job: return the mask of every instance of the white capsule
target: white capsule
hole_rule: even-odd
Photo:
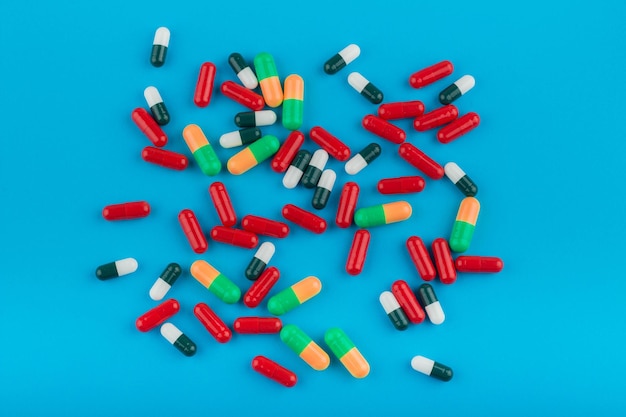
[[[360,49],[358,45],[354,44],[350,44],[338,53],[344,61],[346,65],[350,64],[353,61],[360,55]]]
[[[430,375],[433,369],[435,363],[436,362],[423,356],[418,355],[412,358],[411,362],[411,366],[414,370],[426,375]]]
[[[361,93],[364,89],[369,83],[369,81],[359,73],[357,72],[353,72],[349,74],[348,79],[349,84],[358,92]]]
[[[255,116],[255,126],[265,126],[274,124],[277,120],[277,116],[275,112],[271,110],[263,110],[254,112]]]
[[[368,165],[367,161],[363,157],[360,153],[355,154],[350,160],[346,162],[345,167],[345,172],[350,175],[354,175],[358,173]]]
[[[115,266],[119,276],[126,275],[135,272],[138,268],[138,262],[133,258],[126,258],[116,261],[115,262]]]
[[[462,95],[463,95],[470,90],[475,86],[475,80],[473,76],[469,75],[464,75],[454,83],[457,87]]]
[[[250,67],[246,67],[240,71],[237,76],[241,82],[246,88],[251,90],[256,88],[259,84],[256,76]]]
[[[297,166],[290,165],[287,170],[283,178],[282,182],[285,188],[290,189],[295,188],[298,184],[303,175],[303,171],[296,167]]]
[[[331,192],[333,188],[336,180],[336,174],[333,170],[329,169],[327,169],[322,172],[321,176],[317,185],[317,187],[323,188]]]
[[[445,320],[445,315],[443,310],[439,301],[437,301],[428,305],[424,308],[427,315],[432,324],[437,325],[442,324]]]
[[[395,297],[392,292],[388,291],[384,291],[379,295],[379,300],[386,314],[389,314],[394,311],[399,309],[400,305]]]
[[[160,328],[160,333],[170,344],[174,344],[179,337],[184,333],[173,324],[168,322],[163,324]]]
[[[149,295],[151,299],[157,301],[162,300],[167,293],[171,289],[171,285],[159,277],[155,282],[149,291]]]
[[[164,27],[160,27],[156,30],[154,38],[153,45],[161,45],[167,47],[168,47],[170,38],[170,32],[168,28]]]
[[[321,171],[325,169],[324,168],[329,158],[329,155],[325,150],[321,149],[317,149],[313,154],[309,163],[309,167],[310,166],[317,168]]]
[[[237,129],[237,131],[228,132],[220,136],[219,143],[224,148],[231,148],[241,146],[243,145],[240,133]]]
[[[255,254],[254,257],[260,260],[265,264],[268,265],[275,252],[275,245],[270,242],[264,242],[259,248]]]
[[[159,92],[156,87],[152,86],[148,86],[144,91],[144,96],[149,108],[151,108],[155,105],[159,103],[162,103],[163,101]]]
[[[445,175],[449,178],[451,182],[455,184],[462,178],[467,175],[456,163],[452,162],[445,163],[444,169]]]

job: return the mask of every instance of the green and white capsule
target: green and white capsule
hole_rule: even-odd
[[[329,158],[328,152],[322,149],[319,149],[313,153],[311,160],[305,171],[301,181],[303,185],[307,188],[312,188],[316,187],[318,183],[325,166]]]
[[[237,114],[234,119],[236,125],[240,127],[245,127],[266,126],[274,124],[277,120],[277,116],[275,112],[271,110],[263,110],[259,111],[255,111],[241,112]]]
[[[148,106],[149,107],[153,117],[158,124],[162,126],[167,124],[170,120],[170,116],[165,105],[157,88],[153,86],[148,86],[144,91],[144,96]]]
[[[196,345],[193,341],[174,325],[168,322],[162,325],[160,329],[160,333],[167,341],[178,349],[182,353],[186,356],[191,357],[196,353],[197,349]]]
[[[402,309],[399,303],[391,291],[384,291],[379,295],[379,300],[385,312],[391,321],[394,326],[397,330],[404,330],[408,327],[409,323],[408,318],[406,314]]]
[[[449,86],[444,89],[439,95],[439,100],[441,104],[445,105],[449,104],[453,102],[460,97],[465,94],[475,86],[475,80],[473,76],[469,75],[464,75],[459,79]]]
[[[158,27],[155,33],[151,55],[150,60],[151,64],[155,67],[161,67],[165,62],[167,52],[169,44],[170,36],[170,32],[168,28],[164,27]]]
[[[101,280],[107,280],[113,278],[120,277],[132,273],[136,271],[138,267],[138,262],[133,258],[126,258],[119,260],[99,266],[96,270],[96,277]]]
[[[476,184],[472,180],[455,162],[450,162],[444,165],[444,170],[445,174],[456,187],[467,197],[472,197],[476,195],[478,190]]]
[[[241,146],[246,145],[252,143],[261,138],[262,134],[260,129],[255,127],[253,128],[246,128],[226,133],[220,136],[219,143],[224,148],[232,148]]]
[[[322,173],[313,196],[312,202],[312,206],[316,209],[320,210],[326,207],[336,180],[336,173],[330,169],[325,169]]]
[[[237,53],[232,53],[229,57],[228,62],[231,67],[243,85],[247,88],[251,90],[255,89],[259,85],[258,80],[256,76],[249,65],[244,59],[241,54]]]
[[[360,55],[360,49],[358,45],[354,44],[350,44],[340,51],[335,55],[325,62],[324,67],[324,72],[330,75],[335,74],[353,61]]]
[[[431,323],[437,325],[442,324],[445,320],[445,315],[440,303],[438,300],[433,288],[430,284],[425,283],[419,287],[416,295],[418,300],[423,307]]]
[[[345,167],[345,171],[350,175],[354,175],[358,173],[367,166],[373,161],[380,156],[381,152],[380,146],[376,143],[371,143],[359,152],[348,161],[346,162]]]
[[[351,72],[348,77],[348,83],[358,92],[372,103],[375,104],[380,104],[383,100],[383,93],[375,86],[368,80],[358,72]]]
[[[295,188],[300,181],[303,175],[305,170],[309,164],[311,160],[311,155],[309,151],[305,150],[299,150],[296,156],[288,168],[283,178],[282,182],[285,188],[290,189]]]
[[[453,376],[453,372],[451,368],[447,366],[440,363],[434,361],[423,356],[418,355],[412,358],[411,362],[411,366],[414,370],[424,374],[440,380],[446,382],[451,380]]]
[[[275,245],[270,242],[264,242],[259,248],[250,262],[248,266],[245,271],[245,275],[247,279],[252,280],[257,280],[264,270],[269,263],[275,252]]]
[[[171,287],[180,276],[182,272],[180,265],[176,263],[170,263],[161,274],[157,279],[149,291],[149,295],[152,300],[158,301],[164,298],[164,297],[170,289]]]

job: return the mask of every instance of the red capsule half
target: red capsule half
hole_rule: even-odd
[[[142,154],[142,158],[147,162],[159,165],[168,168],[176,170],[184,170],[188,165],[188,160],[185,155],[159,148],[148,146],[143,149]]]
[[[142,108],[137,108],[132,111],[131,116],[133,121],[150,141],[157,147],[161,147],[165,146],[168,140],[167,136],[149,112]]]
[[[416,236],[412,236],[407,239],[406,244],[409,254],[421,278],[425,281],[431,281],[436,277],[437,273],[427,248],[422,239]]]
[[[381,194],[401,194],[421,192],[425,186],[425,180],[420,176],[405,176],[403,177],[380,179],[376,187]]]
[[[335,221],[336,225],[342,228],[346,228],[352,225],[353,218],[357,203],[360,190],[358,184],[354,182],[348,182],[344,184],[339,200],[339,203]]]
[[[256,247],[258,244],[258,236],[251,232],[244,230],[236,229],[223,226],[215,226],[211,231],[211,238],[220,242],[250,249]]]
[[[149,203],[145,201],[139,201],[135,202],[130,202],[105,206],[102,212],[103,217],[107,220],[111,221],[141,218],[148,216],[151,209]]]
[[[415,118],[413,125],[416,130],[421,132],[441,126],[453,121],[458,117],[458,110],[455,105],[450,104],[434,110],[428,113],[424,113],[424,114]]]
[[[433,83],[451,74],[452,74],[454,68],[452,62],[445,60],[438,63],[418,71],[412,74],[409,79],[409,84],[414,88],[420,88]]]
[[[327,227],[326,221],[322,218],[312,213],[292,204],[286,204],[281,211],[284,218],[308,230],[318,234],[323,233]]]
[[[279,279],[280,273],[276,267],[268,267],[263,272],[259,278],[253,283],[245,294],[243,301],[246,306],[250,308],[256,308],[266,296]]]
[[[194,103],[199,107],[205,107],[209,105],[213,90],[216,71],[216,66],[210,62],[206,62],[201,65],[198,79],[194,95]]]
[[[406,281],[402,280],[397,280],[392,285],[391,289],[393,294],[410,321],[415,324],[423,322],[426,316],[425,312],[419,303],[414,293],[411,289]]]
[[[429,157],[423,152],[413,145],[407,142],[399,146],[399,153],[402,158],[428,176],[432,179],[437,180],[443,178],[445,172],[443,167]]]
[[[315,126],[310,131],[310,138],[323,149],[327,151],[330,156],[332,156],[338,160],[344,162],[349,159],[351,152],[350,148],[323,128],[319,126]]]
[[[220,182],[214,182],[209,186],[208,190],[214,206],[222,224],[224,226],[230,227],[236,225],[237,219],[230,197],[224,184]]]
[[[455,282],[457,277],[454,260],[453,259],[449,245],[446,239],[442,238],[438,238],[433,241],[432,246],[433,255],[440,280],[444,284],[451,284]]]
[[[196,317],[212,336],[220,343],[226,343],[232,338],[232,332],[217,314],[205,303],[198,303],[194,308],[193,312]]]
[[[239,317],[234,322],[234,331],[240,334],[272,334],[280,332],[282,328],[282,321],[276,317]]]
[[[364,229],[360,229],[355,232],[350,250],[348,256],[346,266],[346,271],[352,275],[357,275],[361,273],[366,259],[370,238],[370,232]]]
[[[411,101],[388,103],[380,105],[378,109],[378,116],[383,119],[387,120],[391,120],[407,118],[414,118],[423,114],[425,108],[423,103],[418,100]]]
[[[440,129],[437,134],[438,141],[445,144],[450,142],[469,132],[478,126],[480,122],[480,118],[478,114],[474,112],[469,112]]]
[[[222,83],[220,89],[223,95],[244,106],[254,111],[260,111],[265,107],[265,103],[263,97],[253,91],[248,89],[241,85],[229,80]]]
[[[297,377],[295,373],[283,367],[277,363],[263,356],[260,355],[253,358],[252,365],[253,370],[268,378],[273,380],[287,387],[293,387],[297,382]]]
[[[241,225],[244,230],[266,236],[278,238],[284,238],[288,235],[290,230],[288,225],[285,223],[253,215],[245,215],[242,220]]]
[[[275,172],[282,173],[286,171],[300,149],[305,139],[304,135],[301,131],[293,130],[287,137],[285,141],[274,156],[271,162],[271,167]]]
[[[406,133],[400,128],[381,118],[371,115],[366,115],[362,120],[362,126],[367,130],[386,140],[396,144],[400,144],[406,140]]]
[[[174,315],[180,310],[180,306],[177,300],[173,299],[169,299],[143,314],[136,321],[136,326],[139,331],[146,332],[161,324]]]
[[[193,211],[189,209],[184,209],[179,213],[178,218],[184,233],[195,253],[203,253],[208,249],[208,244],[205,236]]]
[[[458,272],[473,273],[495,273],[500,272],[503,268],[503,262],[500,258],[496,257],[472,256],[458,256],[455,261],[455,267]]]

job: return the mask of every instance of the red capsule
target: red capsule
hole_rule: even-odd
[[[226,343],[232,338],[232,332],[228,327],[214,311],[205,303],[198,303],[194,308],[193,312],[196,317],[212,336],[220,343]]]
[[[411,289],[406,281],[402,280],[397,280],[392,285],[391,289],[393,294],[400,305],[400,306],[412,323],[417,324],[423,322],[426,316],[414,293]]]
[[[176,170],[184,170],[188,165],[188,158],[184,155],[167,150],[148,146],[143,149],[142,154],[142,158],[147,162],[156,164],[168,168]]]
[[[244,230],[266,236],[278,238],[284,238],[288,235],[290,230],[288,225],[285,223],[253,215],[245,215],[242,220],[241,225]]]
[[[254,111],[262,110],[265,106],[264,98],[253,91],[248,89],[241,85],[229,80],[222,83],[220,89],[223,95],[244,106]]]
[[[444,284],[451,284],[455,282],[457,277],[454,261],[447,240],[443,238],[438,238],[433,241],[432,246],[433,255],[440,280]]]
[[[441,126],[453,121],[458,117],[458,110],[455,105],[449,104],[422,115],[415,118],[413,125],[416,130],[421,132]]]
[[[503,268],[503,262],[500,258],[496,257],[470,256],[460,256],[456,258],[455,265],[457,272],[476,273],[495,273],[500,272]]]
[[[132,202],[110,205],[104,207],[102,214],[105,219],[110,221],[134,219],[148,216],[150,212],[150,206],[148,202],[144,201],[138,201],[136,202]]]
[[[276,317],[238,317],[234,323],[234,331],[240,334],[272,334],[280,332],[282,328],[282,321]]]
[[[305,139],[304,135],[302,132],[295,130],[288,135],[285,141],[274,156],[271,162],[271,167],[275,172],[282,173],[286,171],[300,149]]]
[[[403,176],[405,177],[388,178],[379,180],[377,187],[378,191],[382,194],[401,194],[421,192],[425,186],[425,180],[420,176]]]
[[[259,278],[253,283],[245,294],[243,301],[246,306],[250,308],[254,308],[258,306],[276,283],[280,277],[280,273],[277,268],[272,266],[265,269]]]
[[[416,236],[412,236],[407,239],[406,244],[409,254],[421,278],[425,281],[431,281],[436,277],[437,273],[427,248],[422,239]]]
[[[168,140],[167,136],[148,111],[143,108],[136,108],[131,112],[131,117],[134,122],[144,134],[155,146],[160,147],[165,146]]]
[[[391,120],[407,118],[414,118],[423,114],[425,109],[424,105],[421,101],[416,100],[412,101],[388,103],[380,105],[378,109],[378,116],[383,119],[387,120]]]
[[[327,151],[330,156],[332,156],[338,160],[344,162],[350,158],[351,151],[347,145],[342,142],[323,128],[319,126],[315,126],[309,132],[311,140]]]
[[[214,182],[209,186],[208,190],[213,203],[222,224],[224,226],[230,227],[235,225],[237,221],[237,217],[231,202],[230,197],[223,183],[219,182]]]
[[[264,356],[259,356],[253,357],[252,364],[253,370],[287,387],[293,387],[297,382],[297,378],[296,374]]]
[[[346,271],[352,275],[357,275],[361,273],[366,259],[370,238],[370,232],[364,229],[360,229],[355,232],[350,250],[348,256],[346,266]]]
[[[198,79],[194,95],[194,103],[199,107],[205,107],[209,105],[211,98],[214,85],[216,70],[216,66],[210,62],[206,62],[201,65]]]
[[[220,242],[250,249],[256,247],[258,244],[258,235],[248,231],[221,226],[215,226],[211,231],[211,238]]]
[[[362,126],[367,130],[386,140],[396,144],[400,144],[406,140],[406,133],[400,128],[380,118],[373,115],[366,115],[362,120]]]
[[[437,134],[438,141],[445,144],[454,140],[467,133],[479,125],[480,121],[480,118],[478,114],[474,112],[469,112],[461,117],[440,129]]]
[[[449,61],[445,60],[438,63],[418,71],[412,74],[409,79],[410,85],[414,88],[420,88],[433,83],[453,73],[453,64]]]
[[[358,184],[354,182],[348,182],[344,184],[339,200],[339,203],[335,221],[337,225],[342,228],[346,228],[352,225],[355,210],[357,203],[360,190]]]
[[[291,204],[286,204],[281,211],[284,218],[295,223],[304,228],[315,233],[320,234],[326,230],[327,224],[324,219],[310,212]]]
[[[205,236],[193,211],[189,209],[184,209],[179,213],[178,218],[184,233],[188,240],[192,248],[195,253],[203,253],[208,249],[208,244]]]
[[[407,142],[399,146],[399,153],[402,158],[428,176],[432,179],[436,180],[441,179],[444,175],[444,168],[439,164],[433,160],[415,146]]]
[[[180,308],[178,301],[174,299],[169,299],[143,314],[136,321],[136,326],[139,331],[146,332],[161,324],[178,312]]]

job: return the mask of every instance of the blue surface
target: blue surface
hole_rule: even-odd
[[[305,416],[349,411],[365,416],[389,410],[434,415],[623,415],[626,411],[623,392],[626,282],[621,268],[626,230],[622,177],[626,131],[624,124],[625,2],[573,2],[567,6],[535,1],[516,4],[449,2],[396,2],[381,8],[321,1],[297,5],[292,2],[150,2],[6,2],[0,15],[0,103],[2,122],[0,149],[0,195],[1,277],[0,414],[8,416],[63,415],[290,415],[298,407]],[[325,285],[320,295],[281,319],[299,325],[323,347],[323,332],[334,325],[344,329],[371,364],[371,374],[364,380],[353,379],[334,357],[326,372],[314,372],[273,335],[236,335],[222,346],[210,337],[191,313],[196,302],[207,302],[230,325],[238,315],[268,314],[264,303],[255,310],[223,304],[191,278],[187,268],[196,259],[207,259],[245,290],[249,284],[242,273],[254,252],[214,242],[203,256],[193,254],[178,225],[177,212],[191,207],[206,230],[219,222],[206,190],[215,179],[226,183],[239,217],[251,213],[281,220],[280,209],[287,202],[309,207],[310,190],[285,190],[267,162],[239,178],[224,172],[214,178],[204,177],[193,161],[186,171],[176,172],[142,162],[140,152],[149,143],[129,119],[132,108],[145,105],[142,92],[147,85],[157,85],[172,115],[167,148],[190,155],[180,133],[188,122],[201,125],[224,163],[235,151],[217,147],[218,136],[235,128],[231,117],[243,108],[215,91],[209,108],[195,108],[192,98],[200,63],[212,60],[218,67],[217,84],[235,77],[225,60],[235,50],[250,60],[261,50],[273,53],[281,78],[296,72],[306,80],[305,132],[318,123],[345,141],[355,152],[374,140],[384,148],[380,159],[351,179],[337,160],[328,164],[339,176],[328,208],[321,212],[332,226],[319,237],[293,225],[289,238],[277,241],[274,263],[283,273],[272,294],[308,275],[318,275]],[[470,253],[503,257],[505,271],[489,276],[460,275],[454,286],[433,283],[448,317],[443,325],[420,324],[402,332],[394,330],[378,303],[378,295],[400,277],[416,287],[420,283],[403,244],[414,233],[428,242],[449,234],[461,195],[447,180],[428,181],[424,192],[406,197],[415,210],[410,221],[371,230],[372,242],[363,274],[354,278],[343,271],[354,229],[344,230],[332,225],[342,183],[354,178],[361,186],[360,207],[396,200],[376,193],[375,184],[379,178],[418,173],[398,157],[396,146],[377,138],[360,128],[361,117],[377,110],[348,86],[346,78],[350,71],[360,71],[385,92],[385,101],[417,99],[434,109],[438,92],[466,72],[476,77],[476,88],[456,102],[461,112],[477,111],[483,119],[478,129],[448,146],[437,143],[434,132],[417,133],[408,121],[399,121],[411,141],[439,162],[456,161],[478,184],[482,209]],[[179,300],[183,310],[171,320],[198,344],[198,355],[188,359],[167,344],[156,329],[144,335],[134,328],[135,318],[155,305],[147,293],[159,273],[173,260],[186,270],[168,295]],[[289,390],[253,372],[249,363],[254,355],[265,354],[298,373],[298,385]],[[100,217],[104,205],[146,199],[154,209],[147,219],[113,223]],[[456,64],[453,75],[420,91],[408,87],[409,74],[444,58]],[[453,367],[453,381],[445,384],[412,371],[408,362],[418,353]],[[96,266],[130,255],[140,263],[138,272],[106,283],[94,278]],[[339,74],[328,76],[320,70],[324,61],[352,41],[361,45],[362,55]],[[164,25],[173,33],[165,67],[153,69],[148,60],[155,28]],[[287,133],[280,125],[262,129],[283,139]],[[316,149],[308,138],[304,148]]]

